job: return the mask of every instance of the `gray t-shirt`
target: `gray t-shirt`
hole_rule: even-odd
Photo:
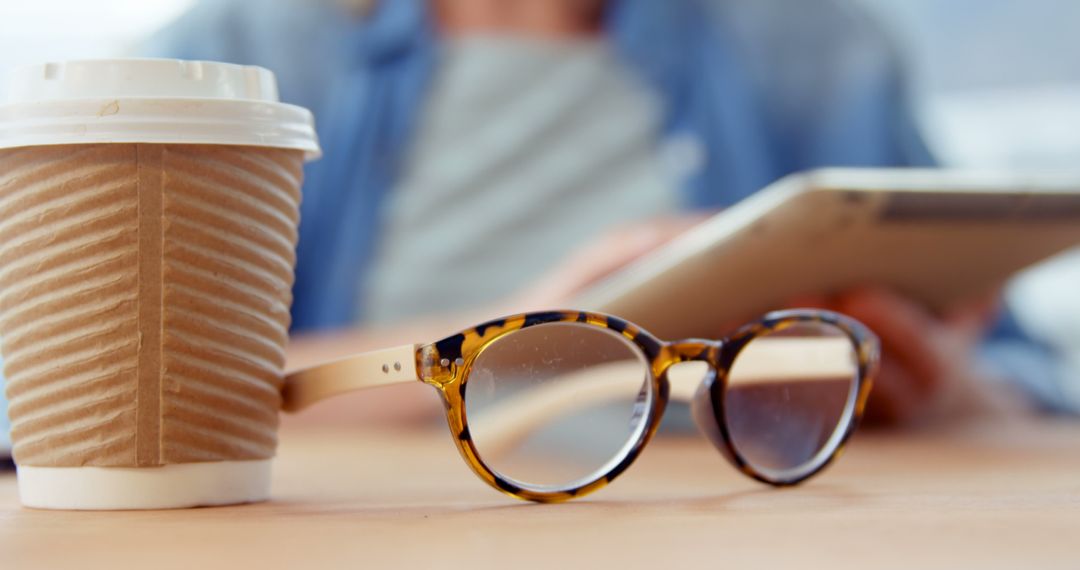
[[[673,177],[660,165],[657,146],[660,117],[658,102],[601,41],[554,42],[506,37],[469,37],[448,41],[400,181],[386,201],[376,265],[359,296],[370,320],[381,322],[433,312],[453,311],[492,303],[528,285],[577,248],[615,227],[673,212],[678,206]]]

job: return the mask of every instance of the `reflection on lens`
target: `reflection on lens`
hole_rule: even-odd
[[[551,323],[529,327],[503,336],[488,346],[475,358],[465,388],[465,407],[469,431],[482,461],[492,470],[526,488],[565,488],[583,484],[599,477],[623,459],[645,428],[654,396],[648,364],[636,346],[616,332],[579,323]]]
[[[857,386],[858,360],[854,344],[843,331],[826,323],[800,323],[780,331],[775,331],[752,340],[738,355],[730,371],[724,401],[724,409],[729,435],[739,455],[759,472],[772,479],[789,480],[813,471],[829,458],[837,446],[854,413]]]

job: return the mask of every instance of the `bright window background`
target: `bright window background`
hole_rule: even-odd
[[[0,94],[5,92],[4,80],[10,67],[16,65],[66,59],[110,57],[129,54],[141,39],[172,20],[192,4],[193,0],[0,0]]]
[[[914,73],[916,91],[922,104],[924,129],[939,155],[955,166],[1059,170],[1076,170],[1080,138],[1080,61],[1080,1],[1065,0],[861,0],[877,11],[904,49]]]

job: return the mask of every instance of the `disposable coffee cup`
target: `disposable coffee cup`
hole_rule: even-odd
[[[230,504],[266,500],[275,447],[291,297],[303,163],[320,155],[311,113],[279,102],[274,75],[263,68],[217,63],[170,60],[95,60],[19,67],[10,78],[7,102],[0,105],[0,338],[20,495],[25,506],[61,509],[148,509]]]

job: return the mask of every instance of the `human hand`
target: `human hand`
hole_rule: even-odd
[[[966,419],[977,415],[1012,413],[1026,410],[1026,402],[1002,383],[993,381],[977,366],[975,350],[998,314],[1000,294],[996,291],[936,316],[919,304],[899,294],[880,287],[856,288],[833,296],[811,296],[793,300],[793,305],[823,308],[846,314],[862,322],[878,335],[882,343],[882,361],[864,417],[868,423],[883,425],[905,425]]]

